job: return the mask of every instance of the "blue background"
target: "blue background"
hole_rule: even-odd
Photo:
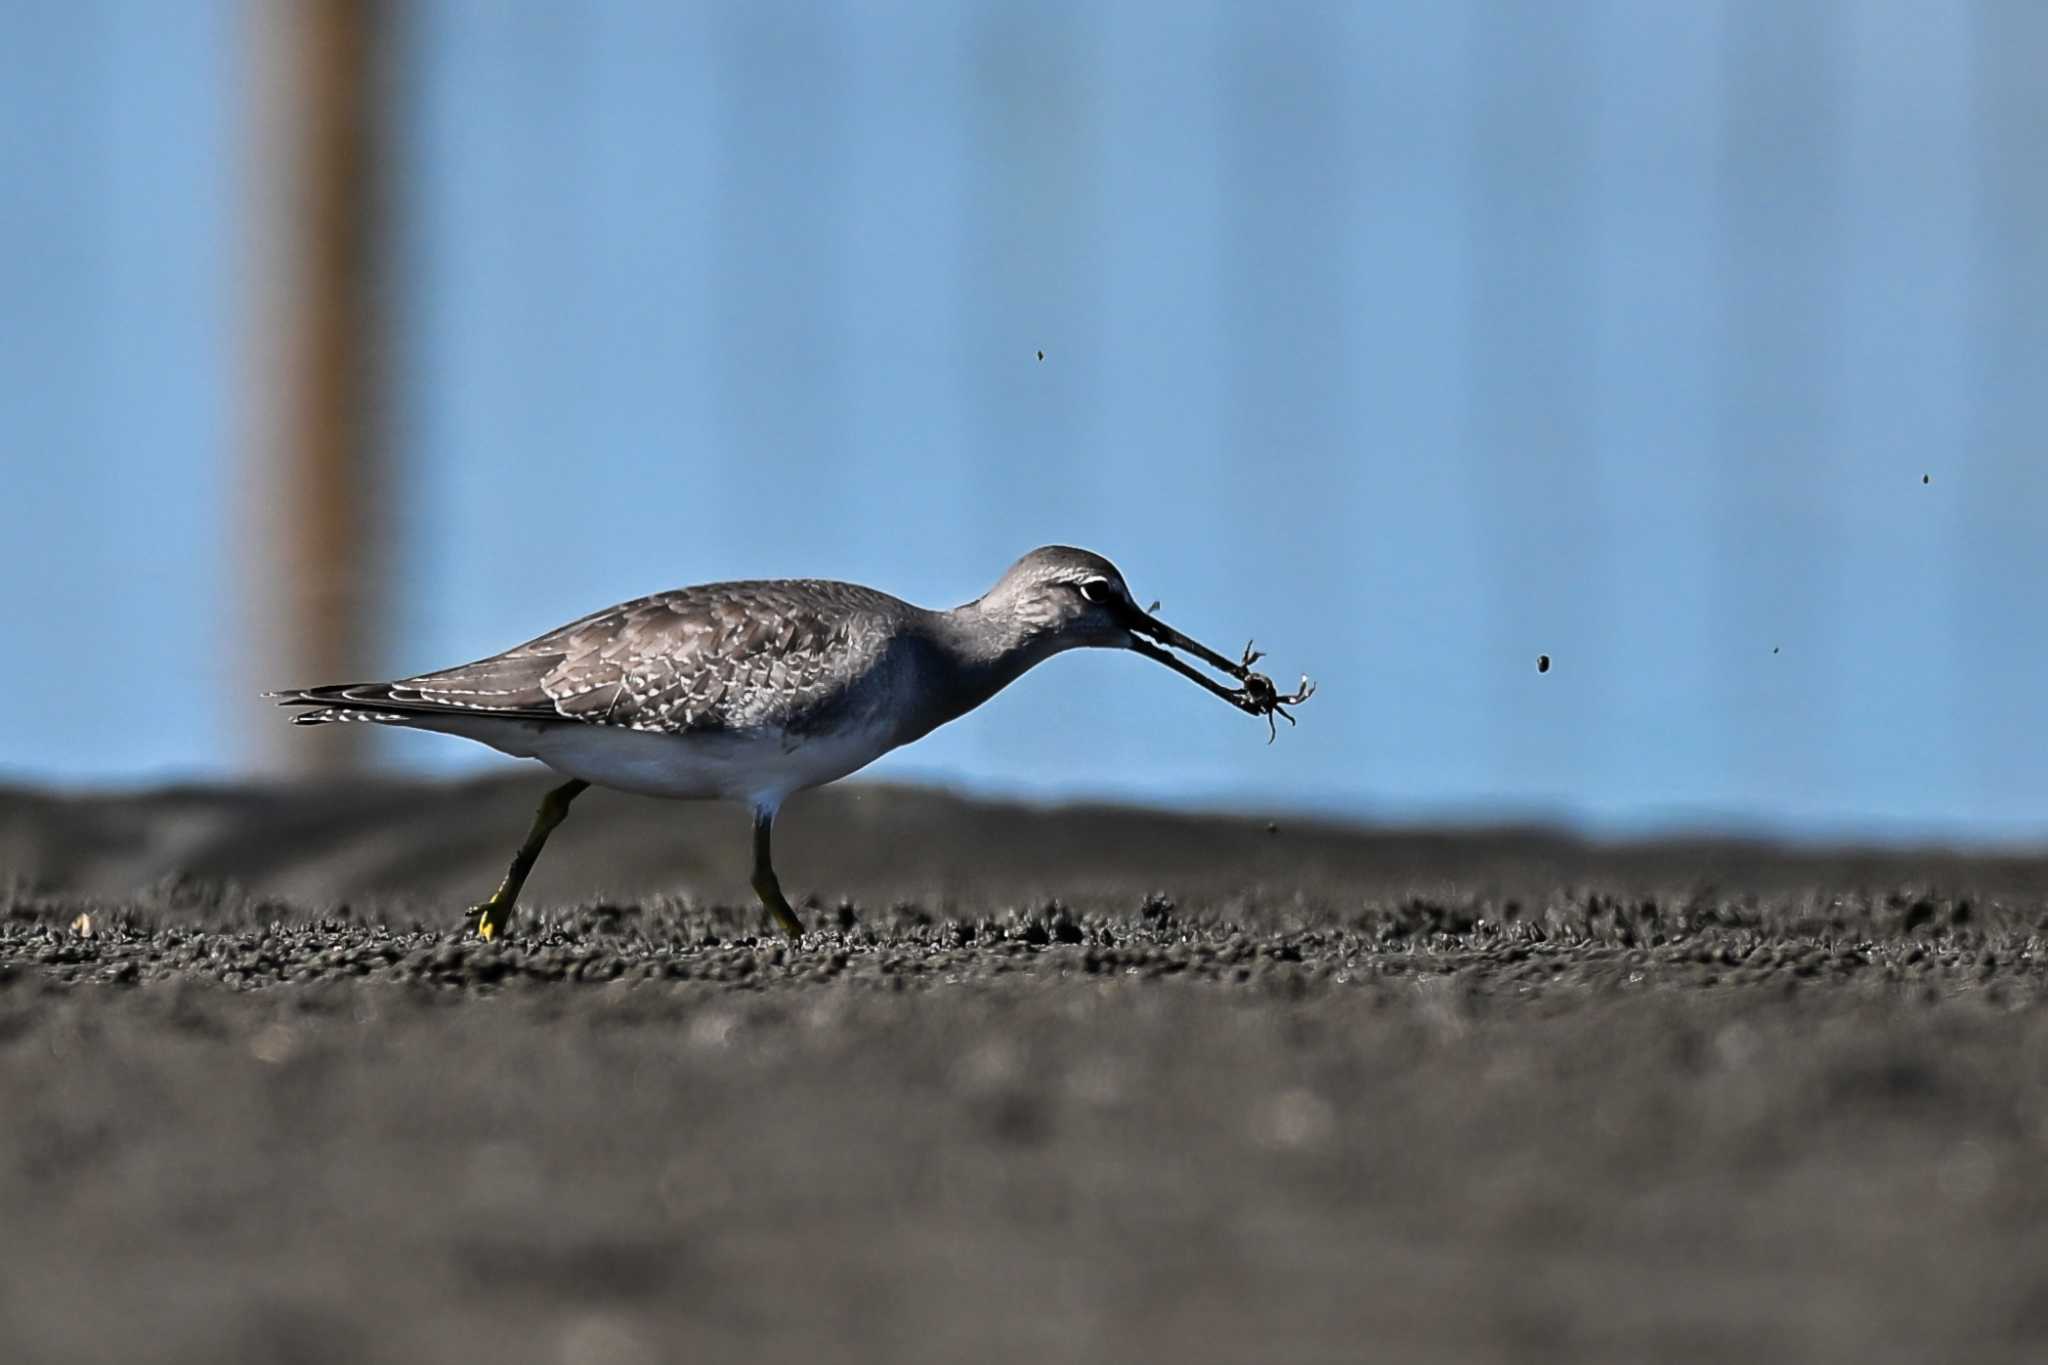
[[[2048,8],[2029,0],[1347,4],[549,5],[438,0],[401,6],[381,94],[392,131],[381,345],[389,530],[360,552],[384,631],[355,671],[390,676],[489,653],[607,601],[712,577],[851,577],[935,606],[972,598],[1021,550],[1052,540],[1101,550],[1178,626],[1227,650],[1256,634],[1277,676],[1313,672],[1325,690],[1271,749],[1263,728],[1134,656],[1067,656],[873,772],[990,790],[1427,819],[1549,818],[1600,831],[1729,825],[1797,836],[2038,840],[2048,833],[2048,637],[2037,602],[2048,571]],[[91,2],[0,6],[0,776],[81,784],[237,774],[277,760],[281,720],[251,694],[287,683],[251,600],[266,570],[247,504],[262,486],[251,431],[251,38],[243,5]],[[432,771],[502,761],[440,736],[384,736],[379,761]]]

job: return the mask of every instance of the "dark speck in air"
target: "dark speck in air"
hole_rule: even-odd
[[[1043,350],[1038,350],[1036,353],[1037,358],[1041,363],[1045,357]]]
[[[1923,478],[1922,480],[1924,486],[1931,482],[1931,476],[1923,473]]]
[[[1538,655],[1537,666],[1538,673],[1548,673],[1551,663],[1550,657],[1546,654]]]

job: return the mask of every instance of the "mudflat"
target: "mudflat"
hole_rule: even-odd
[[[462,908],[490,889],[543,786],[539,781],[160,791],[93,798],[0,791],[0,1356],[27,1361],[1310,1360],[2006,1360],[2048,1352],[2048,860],[1939,853],[1809,854],[1720,841],[1604,848],[1527,832],[1385,832],[1311,822],[988,804],[920,790],[844,786],[794,801],[778,829],[778,866],[814,931],[796,945],[766,934],[746,889],[745,813],[591,793],[555,837],[509,938],[485,945],[454,933]]]

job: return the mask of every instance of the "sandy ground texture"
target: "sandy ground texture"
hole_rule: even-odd
[[[816,929],[797,947],[763,936],[745,890],[744,814],[593,793],[577,806],[528,890],[532,914],[501,944],[459,940],[454,918],[493,882],[543,784],[539,782],[164,792],[84,799],[0,791],[0,1356],[17,1361],[1524,1361],[1997,1361],[2048,1357],[2048,860],[1801,855],[1716,843],[1605,850],[1531,835],[1391,835],[1294,822],[980,805],[926,792],[849,787],[794,802],[778,845],[784,881]]]

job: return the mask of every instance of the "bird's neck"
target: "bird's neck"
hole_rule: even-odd
[[[958,705],[946,719],[952,719],[985,702],[1032,667],[1060,651],[1061,647],[1001,603],[985,599],[931,615],[932,639],[953,674],[953,696]]]

